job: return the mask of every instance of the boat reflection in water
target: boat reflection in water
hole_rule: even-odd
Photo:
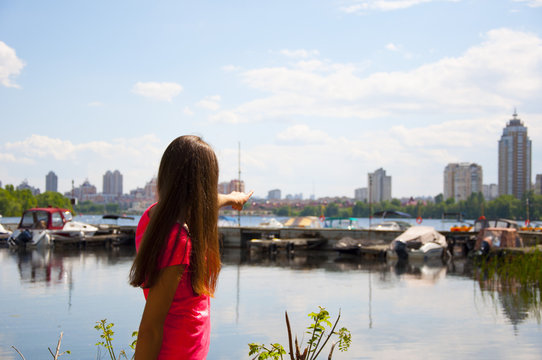
[[[447,277],[459,277],[472,279],[477,282],[482,300],[486,303],[486,298],[490,298],[496,311],[502,309],[503,313],[509,320],[511,324],[516,325],[531,316],[541,323],[541,313],[540,289],[534,286],[530,287],[521,286],[513,281],[507,281],[496,279],[487,279],[480,275],[472,261],[468,259],[442,261],[440,258],[433,261],[418,261],[414,260],[366,258],[349,254],[337,254],[331,251],[314,251],[296,252],[292,254],[282,253],[269,254],[264,252],[256,252],[245,251],[236,256],[227,256],[223,258],[225,264],[232,263],[265,267],[289,268],[295,270],[323,269],[327,271],[338,272],[347,272],[356,271],[367,272],[376,277],[376,281],[383,283],[397,283],[401,282],[417,286],[434,286]]]

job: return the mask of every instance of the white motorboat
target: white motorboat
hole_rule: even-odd
[[[284,226],[284,224],[276,219],[277,218],[272,218],[268,219],[264,219],[259,225],[259,227],[272,228],[283,228]]]
[[[414,259],[426,260],[435,259],[443,257],[447,250],[447,244],[445,236],[436,231],[433,227],[425,226],[412,226],[393,240],[387,253],[388,257],[397,257],[400,259]]]
[[[0,240],[6,240],[11,236],[12,232],[7,229],[6,230],[2,224],[0,224]]]
[[[389,231],[403,231],[410,227],[411,225],[406,222],[400,221],[385,221],[381,223],[371,224],[371,225],[368,230]]]
[[[8,240],[9,246],[36,247],[47,246],[52,245],[53,241],[62,241],[62,239],[81,238],[90,237],[99,229],[95,226],[76,221],[74,221],[71,212],[66,209],[49,207],[47,208],[34,208],[25,211],[22,216],[18,227],[11,235]]]

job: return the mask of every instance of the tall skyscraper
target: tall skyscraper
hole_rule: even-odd
[[[386,176],[386,171],[381,168],[372,173],[368,173],[368,182],[369,202],[372,203],[385,201],[389,201],[392,199],[391,192],[391,176]]]
[[[103,189],[102,193],[108,195],[117,195],[119,196],[123,194],[123,177],[121,173],[117,170],[113,171],[115,172],[107,171],[103,176]]]
[[[445,167],[444,174],[444,189],[443,193],[444,199],[454,198],[456,201],[465,200],[473,193],[483,192],[483,176],[482,167],[474,163],[450,163]]]
[[[498,179],[499,195],[510,194],[520,198],[527,191],[531,189],[531,141],[528,136],[527,129],[518,117],[516,111],[513,113],[513,119],[509,120],[506,127],[503,129],[503,133],[499,142],[498,169]]]
[[[56,192],[58,191],[58,178],[56,174],[52,171],[50,171],[46,176],[46,182],[45,191],[49,191]]]

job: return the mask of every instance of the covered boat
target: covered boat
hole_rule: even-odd
[[[315,216],[305,216],[303,217],[294,217],[290,218],[284,222],[284,227],[292,227],[313,228],[321,228],[321,224],[319,218]]]
[[[412,226],[392,241],[388,253],[388,257],[397,257],[401,259],[421,259],[426,260],[440,258],[445,254],[447,247],[446,238],[432,227],[428,226]]]
[[[71,238],[84,238],[88,236],[92,236],[98,229],[94,226],[73,220],[71,212],[67,209],[49,207],[45,208],[34,208],[25,211],[22,216],[18,227],[11,235],[8,240],[9,246],[21,246],[25,247],[42,246],[48,246],[52,244],[53,240],[59,240]]]

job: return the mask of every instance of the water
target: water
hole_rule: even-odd
[[[334,352],[334,359],[394,359],[398,358],[481,359],[540,359],[542,355],[540,312],[540,294],[537,303],[526,303],[517,291],[507,291],[501,287],[486,291],[486,283],[473,280],[468,262],[457,261],[446,266],[428,266],[420,264],[397,265],[392,263],[363,261],[359,258],[340,256],[332,252],[301,253],[291,259],[282,256],[272,259],[251,255],[235,250],[227,250],[217,292],[212,300],[212,338],[209,359],[248,359],[248,342],[278,342],[287,345],[284,311],[288,311],[294,333],[301,338],[308,323],[307,314],[324,305],[334,318],[341,309],[341,325],[352,331],[352,347],[347,353]],[[137,330],[144,303],[142,292],[127,285],[127,276],[134,254],[133,248],[126,247],[117,249],[58,250],[19,252],[0,247],[0,359],[20,359],[11,345],[18,348],[27,359],[49,358],[47,347],[55,348],[60,332],[64,333],[61,349],[73,352],[62,359],[97,359],[98,332],[93,328],[96,321],[106,318],[115,324],[115,348],[129,350],[131,331]]]
[[[452,226],[457,225],[461,225],[465,223],[473,224],[475,220],[467,220],[463,223],[455,221],[443,221],[440,219],[423,219],[421,225],[430,226],[434,227],[437,231],[449,231]],[[370,220],[369,218],[354,218],[354,224],[360,228],[368,228],[370,224],[380,223],[383,221],[390,221],[397,220],[406,222],[412,225],[418,225],[415,218],[397,219],[388,219],[374,218]],[[289,218],[287,217],[263,216],[241,216],[240,219],[241,226],[257,226],[262,222],[267,221],[273,217],[279,221],[284,222]],[[99,224],[104,222],[101,215],[80,215],[74,217],[74,220],[92,224]],[[133,220],[127,219],[119,219],[118,225],[129,226],[136,226],[139,220],[140,216],[134,215],[136,216],[129,215],[134,218]],[[20,217],[5,217],[0,219],[0,223],[5,224],[18,224],[20,220]],[[238,218],[234,216],[228,216],[233,224],[238,225]]]

